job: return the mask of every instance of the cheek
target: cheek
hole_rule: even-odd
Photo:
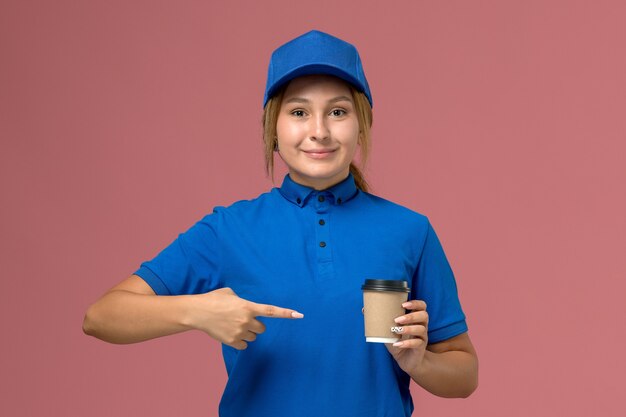
[[[279,117],[277,121],[276,132],[278,137],[280,141],[287,141],[291,142],[297,140],[300,135],[301,135],[302,127],[297,124],[292,122],[285,118]]]
[[[359,140],[359,127],[357,122],[353,124],[348,124],[341,126],[337,133],[347,147],[356,148],[358,144]]]

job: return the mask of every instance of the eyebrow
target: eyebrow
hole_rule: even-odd
[[[311,102],[307,99],[302,97],[293,97],[285,101],[285,104],[292,103],[301,103],[306,104]],[[328,103],[333,103],[337,102],[344,101],[352,102],[352,99],[346,96],[338,96],[329,100],[328,99]]]

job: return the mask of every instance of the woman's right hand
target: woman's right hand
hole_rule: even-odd
[[[253,342],[257,336],[265,331],[265,325],[255,317],[263,317],[295,319],[303,318],[302,314],[294,310],[270,305],[255,303],[241,298],[230,288],[226,287],[201,294],[191,295],[189,300],[190,308],[186,323],[189,327],[203,331],[220,342],[239,350],[247,349],[248,342]]]
[[[238,297],[230,288],[223,288],[202,294],[173,296],[158,296],[142,278],[136,275],[132,275],[114,287],[88,308],[83,323],[83,331],[87,334],[111,343],[121,344],[134,343],[195,329],[201,330],[220,342],[238,349],[243,349],[261,333],[265,330],[265,325],[255,318],[259,316],[282,318],[302,318],[303,315],[294,310],[251,302]]]

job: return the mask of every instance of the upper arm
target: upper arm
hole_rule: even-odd
[[[452,335],[457,335],[467,332],[466,318],[460,303],[455,277],[444,251],[440,241],[429,221],[425,238],[417,266],[412,279],[412,298],[426,301],[428,316],[428,338],[435,344],[446,341],[455,342],[455,340],[449,340]]]
[[[133,273],[146,281],[156,294],[163,295],[177,295],[205,293],[214,289],[218,288],[220,280],[221,258],[222,247],[219,243],[218,230],[221,216],[217,211],[212,214],[205,216],[163,249],[152,259],[141,264],[139,269]]]
[[[476,357],[476,352],[467,332],[465,332],[449,339],[439,342],[431,344],[428,344],[427,349],[428,350],[435,353],[441,353],[449,351],[463,351],[471,354]]]
[[[155,293],[151,287],[140,277],[137,275],[132,275],[115,286],[109,290],[109,292],[119,290],[126,291],[139,294],[151,295],[155,295]]]

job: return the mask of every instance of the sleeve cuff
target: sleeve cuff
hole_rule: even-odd
[[[171,295],[171,293],[167,287],[159,277],[155,273],[145,266],[141,266],[134,274],[142,278],[153,290],[157,295]]]
[[[443,341],[468,331],[468,327],[465,320],[459,321],[438,329],[428,331],[428,343],[435,343]]]

